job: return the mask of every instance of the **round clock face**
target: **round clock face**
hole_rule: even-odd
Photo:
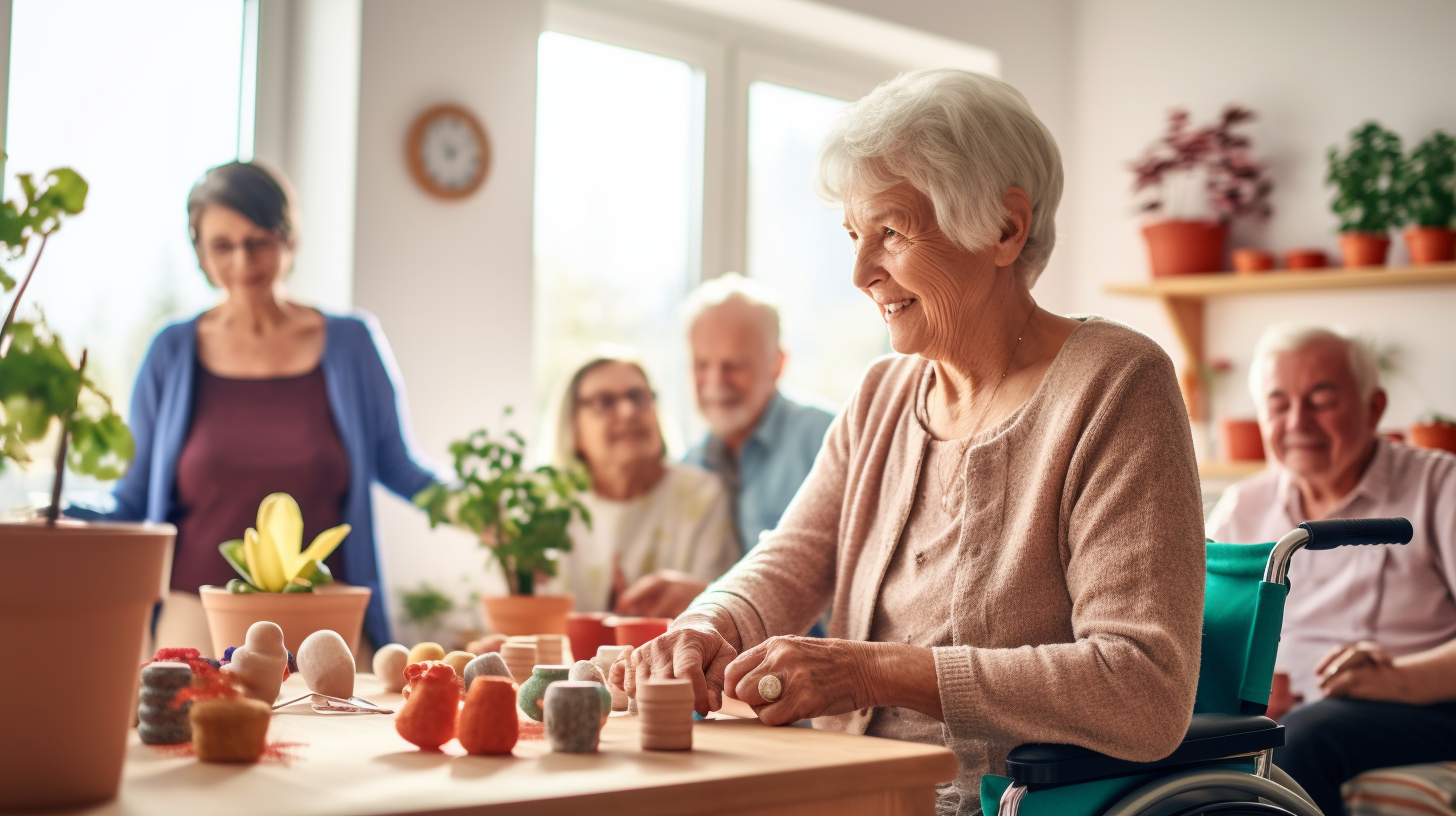
[[[483,181],[489,162],[489,151],[483,130],[473,116],[456,106],[441,106],[427,112],[418,119],[411,131],[408,150],[411,170],[416,180],[426,191],[443,198],[460,198],[472,193]]]

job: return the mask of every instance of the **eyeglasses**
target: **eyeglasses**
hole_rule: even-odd
[[[587,409],[597,416],[609,416],[614,412],[621,401],[625,401],[631,405],[634,410],[643,410],[655,402],[655,393],[649,389],[639,387],[629,389],[621,393],[605,392],[578,398],[575,404],[578,409]]]
[[[248,258],[258,258],[271,257],[278,254],[282,241],[276,236],[265,237],[244,239],[240,244],[235,244],[230,241],[220,240],[211,242],[206,245],[207,254],[216,258],[225,258],[232,255],[240,247]]]

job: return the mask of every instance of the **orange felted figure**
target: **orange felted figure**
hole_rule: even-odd
[[[413,691],[396,719],[397,732],[406,740],[425,750],[436,750],[455,736],[459,704],[463,682],[448,664],[432,662],[408,665],[405,674]]]
[[[470,755],[509,755],[519,738],[519,721],[516,712],[516,693],[510,679],[502,676],[481,676],[476,678],[469,689],[459,721],[458,736],[461,744]]]

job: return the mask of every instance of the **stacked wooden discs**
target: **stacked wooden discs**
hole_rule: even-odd
[[[645,750],[690,750],[692,745],[694,693],[689,681],[682,679],[646,680],[636,686],[636,699],[639,710],[641,747]]]
[[[500,654],[516,683],[523,683],[531,676],[532,670],[537,662],[537,648],[533,642],[523,641],[507,641],[501,648]]]
[[[537,664],[570,665],[571,661],[567,659],[569,655],[565,636],[560,634],[539,634],[535,636],[537,651]]]

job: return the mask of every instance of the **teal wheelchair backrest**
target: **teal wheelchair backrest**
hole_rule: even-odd
[[[1202,634],[1202,657],[1194,712],[1200,714],[1263,714],[1267,709],[1288,586],[1262,582],[1266,563],[1274,544],[1231,544],[1208,541],[1206,545],[1207,570],[1205,604]]]

